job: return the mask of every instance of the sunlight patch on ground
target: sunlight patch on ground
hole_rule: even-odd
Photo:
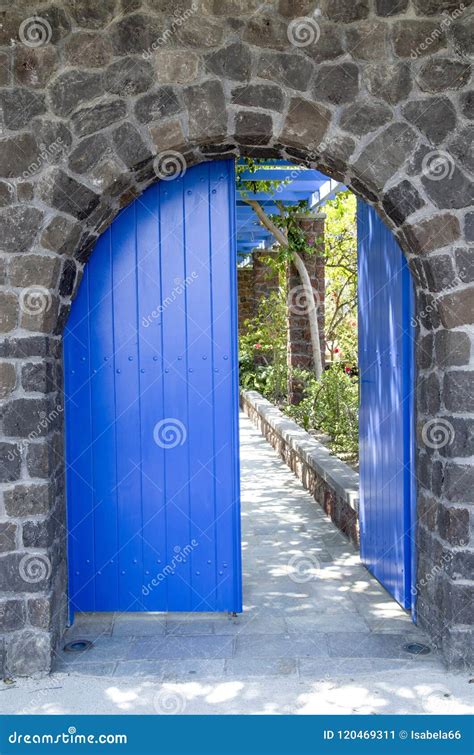
[[[356,684],[337,684],[329,682],[312,684],[312,690],[299,696],[297,702],[299,707],[297,711],[300,714],[345,714],[349,713],[368,714],[379,712],[388,704],[388,700],[381,698],[374,692]]]
[[[134,708],[135,704],[139,698],[138,692],[130,689],[127,690],[118,688],[117,686],[106,689],[105,692],[106,696],[120,709],[124,711],[130,710]]]

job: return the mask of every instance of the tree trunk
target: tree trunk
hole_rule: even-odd
[[[305,265],[301,257],[294,251],[292,260],[294,263],[305,291],[308,304],[308,310],[307,314],[309,323],[314,372],[317,379],[321,378],[322,370],[321,348],[319,336],[319,328],[317,314],[317,308],[314,302],[314,296],[310,278]],[[267,215],[257,200],[245,199],[244,201],[251,206],[264,226],[271,232],[278,244],[288,249],[288,241],[286,236],[282,230],[278,228]]]

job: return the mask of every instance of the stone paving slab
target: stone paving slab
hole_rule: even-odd
[[[269,635],[239,635],[236,640],[235,658],[250,658],[287,657],[323,657],[328,656],[327,635],[316,635],[307,633],[305,634]]]
[[[319,633],[346,632],[355,633],[370,633],[370,628],[364,620],[356,611],[344,610],[337,611],[322,611],[318,616],[318,620],[315,627],[313,617],[303,616],[286,616],[286,623],[289,631],[293,633],[308,632]]]
[[[287,629],[284,617],[268,612],[250,612],[240,615],[235,619],[224,624],[215,625],[215,633],[228,635],[251,634],[273,634],[280,635],[286,633]]]
[[[193,636],[165,636],[152,641],[148,638],[131,640],[125,656],[120,659],[132,660],[177,659],[225,658],[232,657],[234,650],[234,641],[232,637],[208,635],[195,635]]]
[[[392,634],[386,633],[380,634],[372,632],[365,634],[357,634],[346,632],[339,632],[327,637],[330,656],[336,658],[388,658],[404,660],[408,654],[402,647],[408,642],[413,642],[415,638],[406,634]],[[421,655],[416,658],[421,662],[428,656]]]
[[[57,654],[57,662],[63,664],[71,666],[79,666],[82,662],[89,663],[115,661],[125,659],[130,651],[131,642],[131,638],[116,638],[101,635],[94,638],[92,647],[87,651],[75,653],[60,651]]]
[[[76,658],[76,662],[69,662],[59,659],[55,665],[55,672],[57,673],[61,672],[74,675],[96,677],[101,676],[112,676],[118,663],[114,661],[96,662],[98,663],[79,661]]]
[[[262,658],[244,658],[236,657],[225,661],[225,673],[227,677],[239,679],[246,678],[298,675],[298,659],[295,657],[284,657],[280,658],[276,657]]]
[[[225,659],[198,659],[193,659],[122,661],[118,662],[113,673],[115,677],[134,678],[150,677],[156,680],[170,680],[174,681],[189,678],[190,680],[197,679],[222,678],[225,673]]]
[[[371,675],[380,674],[382,678],[386,677],[388,672],[396,672],[407,671],[415,675],[419,673],[420,658],[407,658],[402,661],[398,658],[357,658],[355,663],[353,659],[341,658],[337,659],[331,658],[327,659],[321,658],[298,658],[298,672],[301,679],[305,678],[322,681],[327,681],[347,678],[357,682],[361,675]],[[423,658],[423,668],[427,664],[438,668],[437,658],[431,657],[431,660]]]
[[[112,634],[113,626],[112,620],[107,620],[103,621],[87,622],[76,623],[67,631],[67,641],[71,641],[75,639],[94,639],[103,636],[109,636]]]
[[[214,633],[217,622],[207,620],[203,620],[197,617],[194,622],[182,622],[178,619],[174,621],[170,621],[166,622],[166,635],[205,635]]]

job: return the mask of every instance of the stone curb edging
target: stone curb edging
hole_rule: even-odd
[[[340,530],[358,546],[359,542],[359,474],[338,458],[332,455],[328,449],[293,421],[285,416],[281,411],[256,391],[243,389],[240,393],[241,407],[279,454],[283,460],[290,468]]]

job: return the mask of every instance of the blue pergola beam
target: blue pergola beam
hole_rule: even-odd
[[[252,181],[277,181],[282,182],[286,179],[288,183],[280,183],[280,189],[267,192],[258,192],[254,194],[246,190],[245,194],[247,198],[254,199],[259,202],[268,214],[278,214],[279,210],[275,202],[280,201],[285,204],[293,206],[302,200],[306,200],[309,207],[315,210],[346,187],[318,171],[298,166],[288,161],[269,160],[264,164],[259,165],[254,173],[247,171],[241,175],[243,180]],[[251,207],[244,202],[241,194],[237,193],[237,245],[239,253],[244,249],[248,251],[264,243],[270,245],[274,242],[273,235],[262,226]],[[239,164],[246,164],[242,160]]]
[[[240,175],[241,180],[248,181],[288,181],[324,182],[328,180],[328,177],[318,171],[304,168],[300,169],[273,169],[259,168],[253,173],[247,171]]]

